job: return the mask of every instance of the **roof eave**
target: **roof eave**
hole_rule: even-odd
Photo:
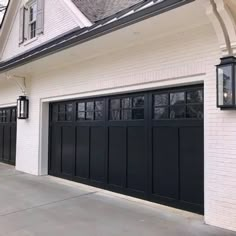
[[[143,10],[105,25],[97,28],[95,27],[98,23],[91,27],[94,29],[85,33],[89,28],[84,28],[73,32],[75,37],[70,37],[69,41],[65,39],[67,35],[65,35],[50,42],[40,46],[32,50],[11,59],[7,61],[0,63],[0,73],[2,73],[23,65],[27,64],[31,62],[69,48],[83,43],[107,34],[112,32],[123,28],[149,18],[163,13],[184,5],[192,2],[196,0],[166,0],[152,7]],[[61,41],[57,45],[56,41]],[[73,36],[71,32],[69,36]],[[79,34],[79,37],[75,36]],[[83,33],[80,35],[81,31]]]

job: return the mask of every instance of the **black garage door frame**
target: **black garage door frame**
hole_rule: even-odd
[[[180,103],[172,107],[170,99],[166,104],[159,100],[165,100],[165,95],[175,93],[180,95],[184,91],[184,101],[188,100],[188,95],[186,91],[194,91],[197,89],[203,90],[203,85],[190,86],[150,91],[142,91],[137,93],[123,94],[101,97],[94,97],[70,101],[56,102],[50,104],[49,141],[49,174],[55,176],[94,186],[170,206],[198,213],[203,214],[204,210],[204,156],[203,117],[168,119],[166,112],[171,116],[172,111],[176,114],[183,112],[191,116],[192,111],[188,109],[193,107],[203,112],[203,103],[182,104]],[[144,97],[144,105],[133,109],[132,104],[127,111],[131,113],[135,112],[137,119],[124,120],[121,119],[111,120],[111,110],[110,112],[111,101],[117,99],[121,100],[127,98],[131,98]],[[93,110],[87,111],[85,109],[79,112],[78,104],[87,104],[93,101],[100,102],[104,102],[104,108],[102,112],[94,107]],[[124,179],[119,179],[117,184],[111,184],[109,173],[111,168],[115,172],[123,172]],[[82,162],[82,166],[89,166],[88,169],[77,166],[76,155],[84,156],[86,152],[90,154],[87,163]],[[127,182],[128,176],[127,166],[129,165],[138,169],[143,176],[132,175],[129,179],[130,183]],[[111,165],[110,156],[115,157],[125,158],[122,168],[114,162],[112,167]],[[69,164],[61,159],[54,158],[62,155],[63,150],[66,155],[75,158],[69,163],[74,163],[74,165]],[[180,177],[185,176],[199,179],[197,184],[199,191],[192,191],[191,179]],[[127,133],[128,127],[131,131],[129,145],[133,153],[127,153],[127,139],[122,139]],[[134,163],[127,163],[127,155],[140,159],[139,166]],[[73,142],[73,147],[66,150],[62,149],[62,141],[59,140],[63,132],[64,142],[69,147]],[[83,120],[78,121],[78,113],[83,119],[83,115],[93,116],[93,121]],[[112,136],[111,140],[122,143],[120,147],[116,149],[115,145],[110,144],[110,136]],[[194,199],[200,200],[201,204],[190,203],[184,199]],[[169,163],[173,160],[178,167],[178,171],[174,168],[169,168]],[[199,172],[194,171],[194,166],[190,172],[185,168],[191,165],[196,165],[196,168]],[[86,140],[93,146],[93,150],[86,150]],[[161,111],[162,119],[154,119],[153,114],[155,109],[159,118]],[[125,111],[119,108],[118,114],[116,110],[112,113],[121,116]],[[78,169],[82,173],[83,177],[75,176]],[[98,172],[90,170],[92,162]],[[164,179],[163,182],[154,183],[155,178],[160,179]],[[71,171],[62,171],[62,166],[73,172],[72,174],[67,174]],[[190,142],[188,140],[190,136],[196,137],[196,143],[190,143],[195,141],[192,137]],[[76,145],[79,142],[84,148],[78,149]],[[142,163],[141,157],[146,156],[146,161]],[[158,99],[158,104],[153,100],[156,95]],[[95,116],[101,116],[104,118],[96,120]],[[190,164],[189,157],[196,161]],[[139,137],[133,144],[132,141],[135,137]],[[161,158],[156,166],[154,161]],[[142,114],[146,119],[138,119]],[[92,137],[98,137],[103,136],[104,138],[97,139]],[[180,185],[185,187],[180,192]],[[168,186],[172,186],[172,191],[169,191]],[[157,148],[153,140],[159,144]],[[107,146],[102,150],[100,146]],[[203,159],[198,161],[198,156]],[[58,139],[52,137],[57,135]],[[62,109],[58,106],[62,104]],[[115,178],[113,182],[118,181]],[[156,190],[154,185],[158,186]],[[129,116],[128,112],[125,116]],[[189,151],[186,147],[190,147]],[[129,183],[132,187],[128,187]],[[72,136],[76,137],[71,139]]]
[[[16,131],[17,125],[16,112],[17,108],[15,107],[6,107],[4,108],[0,108],[0,162],[12,165],[15,165],[16,155]]]

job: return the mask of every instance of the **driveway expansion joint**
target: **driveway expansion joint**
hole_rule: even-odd
[[[48,203],[42,204],[27,208],[11,212],[4,214],[0,214],[0,217],[8,216],[14,214],[27,211],[39,208],[46,206],[55,204],[67,201],[74,199],[83,197],[95,194],[99,192],[100,191],[94,191],[96,192],[92,192],[79,195],[63,199],[55,201],[53,201]]]

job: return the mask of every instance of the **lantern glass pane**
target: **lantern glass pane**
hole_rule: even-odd
[[[232,65],[228,65],[226,66],[222,66],[218,68],[218,104],[221,106],[229,106],[233,105],[233,97],[232,78]]]
[[[20,118],[20,100],[17,100],[17,117]]]
[[[234,67],[234,83],[235,97],[235,105],[236,103],[236,64]]]
[[[20,113],[20,117],[23,118],[24,118],[25,114],[25,101],[23,100],[21,100]]]
[[[24,102],[24,118],[27,118],[28,110],[28,102],[26,99]]]

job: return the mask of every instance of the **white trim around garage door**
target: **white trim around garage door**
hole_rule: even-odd
[[[200,74],[196,74],[191,76],[186,77],[182,77],[162,80],[139,84],[135,84],[128,86],[112,88],[93,91],[86,91],[82,93],[76,94],[70,94],[58,96],[49,97],[40,99],[40,113],[39,136],[40,134],[39,143],[39,155],[38,162],[39,160],[38,167],[39,165],[38,174],[41,175],[48,175],[48,145],[49,139],[48,141],[49,133],[49,103],[51,102],[67,100],[72,100],[80,98],[85,98],[90,97],[111,95],[115,94],[136,92],[144,90],[162,89],[164,88],[191,85],[203,83],[205,74],[204,73]]]

